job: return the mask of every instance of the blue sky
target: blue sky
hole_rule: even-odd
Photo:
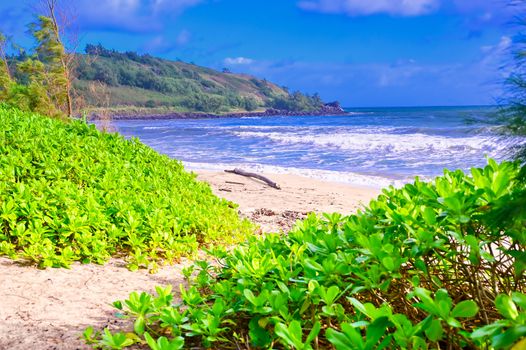
[[[503,0],[97,0],[67,0],[68,11],[74,15],[82,49],[85,43],[100,43],[109,48],[137,51],[171,59],[177,58],[218,69],[226,67],[233,71],[253,74],[296,90],[311,93],[318,92],[326,100],[340,100],[344,106],[404,106],[492,104],[501,93],[500,86],[505,72],[500,68],[505,61],[514,32],[511,22],[515,13]],[[31,20],[31,1],[24,3],[8,0],[0,0],[0,30],[26,46],[31,44],[23,25]]]

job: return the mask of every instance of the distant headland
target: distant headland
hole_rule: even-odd
[[[154,110],[142,109],[136,111],[123,109],[123,110],[105,111],[94,111],[87,115],[87,119],[92,121],[110,118],[114,120],[132,120],[141,119],[158,120],[181,119],[200,119],[223,118],[263,117],[278,116],[308,116],[306,115],[319,116],[325,115],[329,116],[348,115],[351,113],[345,111],[338,102],[332,102],[323,105],[319,110],[309,111],[295,111],[270,108],[263,111],[252,111],[224,113],[188,112],[176,112],[164,111],[158,112]]]
[[[286,87],[246,74],[236,74],[225,68],[221,71],[178,60],[174,61],[154,57],[148,54],[141,55],[134,52],[120,52],[98,45],[86,45],[85,54],[79,54],[75,75],[74,88],[77,95],[81,97],[85,104],[84,113],[90,118],[95,119],[108,115],[117,118],[195,118],[250,116],[345,114],[338,102],[325,103],[318,94],[309,95],[298,91],[290,92]]]

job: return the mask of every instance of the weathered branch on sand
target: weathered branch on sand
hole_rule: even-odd
[[[273,181],[264,176],[255,173],[247,172],[241,169],[236,168],[233,170],[225,170],[225,172],[240,175],[242,176],[255,178],[264,182],[269,186],[279,190],[280,189],[281,189],[279,185]]]

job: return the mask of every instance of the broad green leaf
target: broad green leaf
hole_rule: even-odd
[[[433,319],[430,324],[425,330],[425,333],[429,340],[433,341],[431,342],[436,342],[442,338],[444,332],[443,328],[439,319]]]
[[[526,337],[526,325],[515,325],[508,329],[504,333],[494,336],[492,339],[492,346],[498,349],[508,348],[516,343]]]
[[[495,305],[498,311],[506,318],[513,320],[517,318],[519,314],[515,304],[510,296],[503,294],[499,294],[495,300]]]
[[[512,292],[512,300],[515,304],[519,306],[525,311],[526,311],[526,294],[521,293],[517,292]]]
[[[386,257],[382,258],[382,263],[387,270],[390,271],[394,271],[395,269],[395,264],[393,258],[389,257]]]
[[[321,329],[321,324],[318,320],[314,325],[309,333],[305,342],[305,344],[310,344],[318,335]]]
[[[137,334],[141,335],[144,333],[145,327],[145,320],[143,316],[140,316],[135,320],[134,325],[134,330]]]
[[[505,324],[503,324],[493,323],[474,330],[470,337],[474,339],[482,339],[490,336],[494,334],[505,326]]]
[[[478,312],[479,308],[477,304],[473,301],[471,300],[466,300],[457,304],[453,309],[451,315],[452,317],[457,318],[461,317],[463,318],[474,317]]]
[[[428,225],[435,225],[436,223],[436,217],[435,210],[432,208],[428,207],[424,207],[422,214],[425,221]]]

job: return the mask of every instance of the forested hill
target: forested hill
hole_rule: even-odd
[[[180,61],[172,61],[154,57],[148,54],[140,55],[134,52],[122,53],[104,48],[100,45],[87,45],[85,54],[79,56],[76,72],[75,90],[88,107],[97,107],[123,110],[136,108],[151,109],[163,109],[180,112],[226,113],[272,109],[300,112],[318,111],[325,107],[317,94],[310,96],[298,92],[289,93],[287,89],[249,75],[232,73],[227,70],[219,71]]]

